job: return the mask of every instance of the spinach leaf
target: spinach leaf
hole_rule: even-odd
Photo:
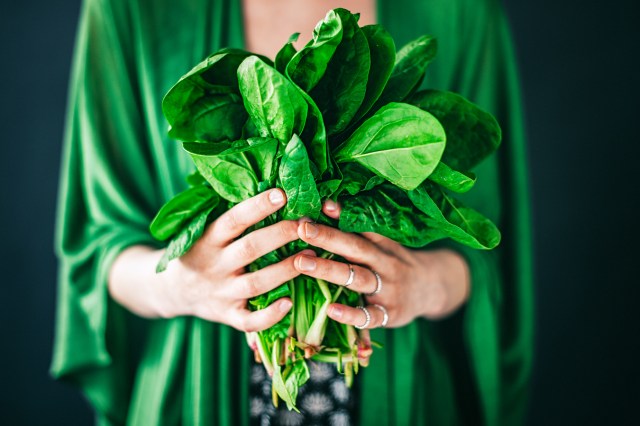
[[[217,142],[227,140],[234,140],[241,136],[243,125],[247,118],[247,114],[245,110],[240,96],[232,93],[226,94],[213,95],[201,98],[189,106],[189,115],[184,117],[184,121],[180,125],[172,126],[169,132],[169,136],[178,140],[189,141]]]
[[[416,187],[429,176],[436,167],[445,148],[445,132],[439,122],[431,115],[411,105],[399,103],[392,103],[382,108],[360,126],[341,146],[335,156],[337,163],[356,161],[378,175],[399,187],[408,190]]]
[[[342,23],[342,39],[331,58],[322,78],[309,93],[316,103],[322,114],[328,135],[339,133],[349,125],[358,111],[365,97],[369,72],[371,64],[369,48],[366,36],[358,25],[356,17],[345,9],[336,9],[335,11]]]
[[[431,90],[417,92],[408,102],[434,115],[446,130],[447,138],[447,145],[442,160],[456,170],[470,170],[488,155],[492,153],[499,147],[501,140],[501,129],[493,116],[459,95],[451,92]]]
[[[390,34],[381,25],[368,25],[361,28],[362,31],[367,40],[369,48],[371,64],[366,87],[365,97],[353,119],[353,122],[357,122],[370,110],[382,93],[393,70],[396,53],[395,48],[395,44]]]
[[[197,170],[196,170],[190,174],[186,177],[186,180],[189,185],[189,186],[193,187],[201,185],[205,185],[208,183],[207,182]]]
[[[162,110],[171,127],[169,133],[171,137],[184,141],[196,141],[200,140],[212,142],[224,139],[224,135],[239,135],[240,130],[235,127],[240,120],[235,114],[246,117],[246,112],[239,110],[238,106],[243,109],[241,99],[237,96],[239,92],[236,71],[239,65],[251,53],[237,49],[223,49],[213,54],[197,65],[185,75],[171,88],[162,101]],[[195,129],[194,116],[204,122],[199,124],[206,130],[201,130],[199,136]],[[211,121],[215,127],[216,115],[221,120],[217,124],[221,127],[220,132],[215,132],[215,128],[204,124]],[[224,116],[233,118],[232,122],[222,121]],[[204,139],[202,135],[209,135]],[[228,108],[229,112],[223,111]]]
[[[238,203],[257,194],[259,183],[266,180],[271,181],[275,174],[275,160],[278,144],[277,140],[270,138],[251,138],[252,144],[244,140],[233,146],[228,143],[207,144],[201,143],[183,143],[184,148],[191,156],[198,170],[221,197],[234,203]]]
[[[317,183],[317,188],[321,199],[327,199],[332,197],[335,192],[339,189],[341,183],[341,179],[331,179]]]
[[[289,288],[288,284],[283,284],[276,288],[260,295],[250,300],[249,303],[255,310],[263,309],[267,307],[277,300],[283,297],[287,297],[291,295],[291,292]]]
[[[279,181],[282,188],[285,192],[287,196],[287,203],[284,208],[282,213],[283,219],[289,219],[296,220],[304,216],[316,219],[320,213],[321,207],[321,202],[314,178],[311,172],[308,155],[303,143],[295,133],[285,148],[284,154],[281,160],[279,171]]]
[[[435,57],[437,50],[437,42],[435,38],[429,35],[424,35],[410,42],[397,52],[395,65],[385,88],[373,109],[373,111],[388,103],[402,101],[416,89],[422,80],[429,64]]]
[[[342,201],[342,209],[339,222],[339,228],[346,232],[376,232],[409,247],[423,247],[429,243],[447,237],[439,228],[430,226],[428,218],[417,209],[403,191],[392,185],[386,184],[372,190],[359,193],[357,197],[345,197]]]
[[[461,193],[467,192],[469,190],[473,187],[476,181],[476,177],[474,173],[470,172],[461,172],[454,170],[441,161],[431,174],[428,179],[454,192]]]
[[[161,208],[150,225],[150,231],[154,238],[163,241],[178,233],[183,226],[203,210],[213,208],[219,203],[219,197],[212,189],[207,186],[200,185],[188,189],[180,193],[174,197]]]
[[[313,39],[303,48],[291,58],[286,68],[286,75],[298,86],[304,91],[308,93],[315,87],[324,75],[328,64],[342,38],[342,22],[339,16],[335,11],[331,10],[327,14],[323,21],[319,22],[313,32]]]
[[[475,249],[493,249],[499,244],[501,237],[499,230],[490,220],[475,210],[465,206],[462,202],[449,195],[437,185],[426,183],[408,193],[409,197],[415,206],[432,219],[431,226],[438,227],[447,237]]]
[[[275,67],[277,71],[284,75],[285,75],[287,66],[293,56],[297,53],[293,43],[297,41],[299,37],[300,33],[296,33],[291,35],[288,41],[280,50],[277,54],[275,60]]]
[[[156,268],[156,272],[163,272],[170,261],[186,254],[193,245],[202,235],[206,226],[208,216],[213,209],[213,206],[202,211],[192,218],[190,222],[171,240],[158,264]]]
[[[346,190],[350,195],[355,195],[362,191],[369,190],[383,183],[384,179],[372,173],[366,168],[357,163],[346,163],[342,165],[341,169],[343,177],[338,194],[339,194]]]
[[[305,383],[310,378],[308,367],[304,359],[301,359],[286,367],[284,373],[277,361],[280,355],[279,344],[274,347],[272,363],[274,364],[274,373],[272,377],[272,383],[273,387],[286,404],[288,409],[299,412],[295,405],[299,387]]]
[[[270,136],[276,138],[283,144],[288,142],[294,133],[300,134],[305,124],[308,109],[307,104],[296,87],[287,79],[273,68],[255,56],[251,56],[242,62],[238,69],[238,77],[240,90],[246,108],[253,122],[262,136]]]
[[[310,156],[317,171],[314,175],[319,178],[330,168],[329,150],[327,144],[327,136],[323,118],[321,113],[314,101],[308,94],[301,90],[299,91],[307,103],[308,107],[308,113],[307,118],[301,138],[306,144]]]

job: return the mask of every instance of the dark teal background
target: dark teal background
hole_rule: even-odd
[[[640,215],[636,177],[639,168],[640,78],[637,59],[640,43],[638,6],[632,0],[603,2],[588,1],[506,0],[518,51],[526,105],[536,244],[537,303],[536,356],[529,425],[616,425],[638,420],[637,408],[640,404],[640,353],[638,349],[640,284],[637,219]],[[0,5],[0,140],[0,283],[0,425],[82,425],[92,423],[91,411],[73,388],[50,381],[47,372],[51,350],[54,312],[56,263],[53,254],[53,225],[67,82],[79,5],[78,1],[49,0]]]

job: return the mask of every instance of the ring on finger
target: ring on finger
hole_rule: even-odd
[[[357,325],[353,325],[358,329],[366,329],[370,324],[371,320],[371,316],[367,308],[363,306],[357,306],[358,309],[362,310],[366,317],[365,323],[359,326]]]
[[[383,316],[383,320],[381,324],[381,327],[386,327],[387,324],[389,320],[389,317],[387,309],[383,306],[378,304],[373,304],[372,307],[376,308],[382,312]]]
[[[352,265],[350,264],[348,264],[349,270],[349,276],[347,280],[344,285],[344,287],[348,287],[349,286],[354,282],[355,278],[355,271]]]
[[[377,272],[372,270],[371,272],[373,273],[376,279],[376,288],[373,292],[365,294],[367,295],[365,296],[372,296],[378,294],[382,289],[382,280],[380,276]]]

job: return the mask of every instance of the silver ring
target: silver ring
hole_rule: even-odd
[[[386,308],[381,305],[377,304],[376,304],[371,305],[371,306],[380,310],[383,314],[383,320],[381,324],[381,327],[386,327],[387,324],[389,319],[389,316],[387,311]]]
[[[354,326],[358,329],[366,329],[370,324],[371,320],[371,316],[369,312],[366,307],[362,306],[357,306],[357,308],[363,311],[366,317],[366,319],[363,325],[360,326],[356,325]]]
[[[380,292],[382,288],[382,281],[380,275],[376,272],[372,270],[371,272],[373,273],[376,279],[376,288],[373,292],[365,294],[367,296],[372,296],[377,294],[380,293]]]
[[[349,286],[354,282],[355,276],[355,272],[353,266],[350,264],[348,264],[350,270],[348,279],[344,285],[344,287],[348,287]]]

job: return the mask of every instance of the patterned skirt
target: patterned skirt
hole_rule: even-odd
[[[356,412],[357,375],[352,388],[347,387],[343,376],[338,373],[334,364],[309,361],[310,379],[300,389],[296,404],[301,413],[287,410],[285,403],[281,401],[278,408],[274,407],[272,401],[271,379],[261,364],[253,364],[251,371],[250,398],[250,425],[255,426],[274,426],[279,425],[286,426],[319,425],[344,426],[357,424]]]

